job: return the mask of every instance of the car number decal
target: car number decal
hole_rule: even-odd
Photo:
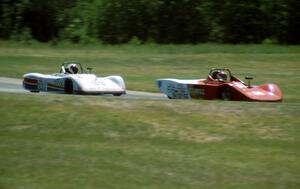
[[[45,91],[47,91],[47,86],[45,81],[41,79],[39,79],[38,82],[37,86],[38,90]]]
[[[59,87],[64,88],[64,79],[57,79],[55,80],[54,81],[54,85],[58,86]]]
[[[178,85],[171,83],[169,83],[167,87],[167,94],[169,94],[174,98],[178,98],[185,99],[190,98],[189,95],[187,88],[188,87],[184,84],[176,84]]]

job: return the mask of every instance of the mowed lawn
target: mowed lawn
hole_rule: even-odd
[[[205,77],[211,67],[228,67],[240,77],[250,73],[255,76],[254,83],[272,82],[278,84],[283,91],[284,99],[283,103],[231,102],[227,101],[130,99],[115,97],[31,94],[18,94],[0,93],[0,188],[18,189],[23,188],[116,188],[136,189],[145,188],[153,189],[178,188],[247,188],[300,188],[300,139],[300,93],[299,70],[300,54],[299,47],[244,45],[237,46],[221,45],[173,45],[163,46],[155,45],[135,46],[61,47],[50,47],[46,45],[28,46],[19,46],[1,42],[0,47],[0,76],[21,78],[24,73],[29,72],[51,73],[57,71],[59,64],[65,60],[76,60],[93,67],[96,75],[106,75],[121,74],[125,79],[130,90],[157,91],[154,85],[154,79],[162,77],[191,78]]]
[[[184,188],[299,188],[300,184],[299,146],[300,104],[280,103],[262,103],[207,101],[155,100],[141,100],[101,97],[50,95],[38,95],[10,94],[0,93],[0,112],[1,116],[0,129],[0,188],[125,188],[132,189],[147,188],[151,189]]]
[[[275,83],[279,85],[283,92],[285,100],[290,101],[300,101],[300,81],[300,46],[247,45],[217,45],[213,44],[195,45],[131,45],[109,46],[82,46],[77,45],[71,46],[28,45],[12,44],[6,42],[0,42],[0,75],[3,76],[22,78],[23,74],[28,72],[49,73],[55,73],[59,71],[61,63],[65,61],[77,61],[82,63],[86,67],[94,67],[93,72],[99,76],[116,75],[121,75],[125,80],[128,89],[133,90],[159,92],[154,84],[156,79],[161,78],[183,78],[190,79],[205,78],[211,68],[219,68],[223,67],[230,68],[234,74],[242,78],[246,75],[250,75],[254,76],[253,84],[271,83]]]

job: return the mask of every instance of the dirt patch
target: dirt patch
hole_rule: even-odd
[[[151,135],[151,137],[162,136],[179,139],[179,140],[186,141],[190,141],[199,143],[214,142],[218,142],[224,140],[225,138],[224,136],[214,135],[208,133],[204,131],[202,131],[188,127],[184,127],[184,128],[179,125],[169,124],[163,124],[153,121],[147,120],[146,123],[150,124],[153,128],[154,132]]]
[[[33,128],[33,125],[18,125],[10,127],[11,130],[23,130]]]

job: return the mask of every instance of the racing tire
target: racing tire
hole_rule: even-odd
[[[113,94],[113,96],[121,96],[123,94],[121,93],[117,93]]]
[[[34,90],[29,91],[32,93],[39,93],[41,91]]]
[[[232,100],[232,92],[230,87],[226,86],[227,87],[223,87],[221,88],[220,97],[222,100],[228,100],[226,101]]]
[[[73,83],[71,79],[66,79],[65,81],[65,85],[64,89],[66,94],[73,94]]]

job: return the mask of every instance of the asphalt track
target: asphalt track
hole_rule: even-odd
[[[20,79],[4,77],[0,77],[0,92],[19,93],[26,93],[30,94],[30,92],[23,89],[22,84],[22,80]],[[110,96],[113,98],[117,98],[136,99],[166,99],[168,98],[164,95],[159,93],[154,93],[137,91],[133,91],[127,90],[126,92],[127,94],[120,97],[115,97],[112,95],[97,95],[100,96]],[[42,92],[40,93],[43,94],[52,94],[54,93]]]

